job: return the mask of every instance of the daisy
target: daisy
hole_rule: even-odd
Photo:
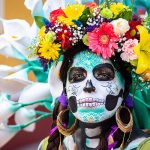
[[[88,37],[88,45],[90,49],[98,55],[100,55],[101,54],[104,59],[110,58],[114,53],[114,49],[117,49],[118,47],[116,42],[120,41],[119,40],[119,38],[114,32],[114,28],[112,24],[108,23],[102,23],[102,24],[98,29],[97,27],[94,31],[90,32],[87,33]]]

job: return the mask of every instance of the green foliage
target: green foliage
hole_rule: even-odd
[[[46,19],[46,18],[39,16],[34,16],[35,21],[37,26],[40,28],[41,28],[46,25],[49,24],[49,20]]]
[[[150,16],[149,16],[144,20],[143,25],[148,28],[150,34]]]
[[[132,11],[130,10],[128,10],[124,12],[121,17],[124,19],[129,20],[127,21],[132,20]]]
[[[91,17],[90,10],[89,8],[86,8],[83,12],[81,16],[80,16],[78,20],[81,22],[82,22],[83,25],[86,25],[86,23],[89,17]]]

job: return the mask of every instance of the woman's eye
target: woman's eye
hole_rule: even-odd
[[[82,78],[84,76],[81,74],[76,74],[75,77],[78,78]]]
[[[96,74],[95,76],[98,80],[107,81],[105,80],[110,80],[111,78],[108,74],[102,73],[104,74]]]
[[[93,74],[96,79],[100,81],[109,81],[114,79],[115,75],[114,70],[111,64],[99,64],[101,65],[97,65],[93,70]]]
[[[74,74],[73,77],[74,80],[79,80],[83,78],[84,78],[83,74]]]
[[[86,77],[87,73],[86,72],[83,68],[78,68],[75,67],[71,68],[69,75],[69,79],[70,83],[74,83],[83,81]]]

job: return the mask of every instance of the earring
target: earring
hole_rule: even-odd
[[[124,142],[125,134],[130,132],[130,134],[131,134],[133,126],[133,119],[132,114],[129,108],[125,106],[121,106],[117,109],[116,113],[115,118],[116,116],[116,122],[118,126],[118,127],[124,134],[122,144],[121,144],[119,149],[122,150],[123,150]],[[125,113],[126,110],[130,117],[130,121],[129,119],[128,122],[123,121],[125,122],[123,122],[121,116],[121,112]]]
[[[69,111],[69,109],[66,109],[62,111],[58,114],[57,119],[57,125],[59,132],[65,136],[67,136],[72,135],[76,130],[78,125],[78,121],[75,117],[75,123],[70,127],[66,127],[66,126],[62,121],[63,116],[65,112]]]

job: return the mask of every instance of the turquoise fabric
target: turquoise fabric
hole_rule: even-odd
[[[150,129],[150,88],[148,88],[148,84],[150,87],[150,83],[146,82],[146,83],[141,82],[139,79],[139,77],[134,74],[133,74],[132,78],[133,82],[131,88],[131,95],[133,98],[134,105],[133,114],[134,120],[137,126],[142,129]]]

